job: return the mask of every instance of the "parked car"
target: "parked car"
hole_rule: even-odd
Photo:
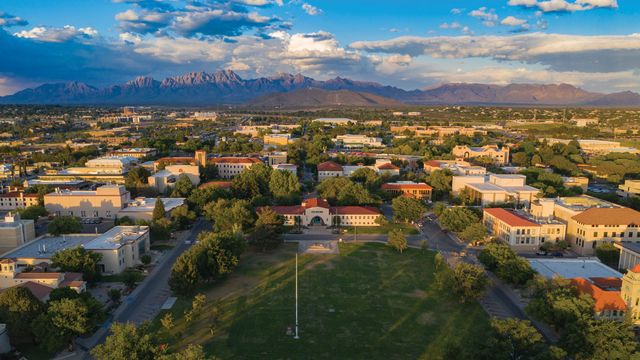
[[[563,255],[564,257],[563,252],[558,252],[560,251],[551,253],[551,256],[558,257],[563,257]]]
[[[539,256],[546,256],[549,254],[546,251],[540,250],[535,253],[535,254]]]

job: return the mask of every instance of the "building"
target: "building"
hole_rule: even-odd
[[[582,152],[588,155],[605,155],[611,153],[624,153],[626,152],[634,154],[640,153],[639,149],[628,147],[622,147],[620,142],[616,141],[599,140],[591,139],[578,139],[577,141]],[[567,144],[575,140],[566,139],[546,138],[541,140],[546,142],[550,145],[558,143]]]
[[[158,198],[151,198],[139,197],[128,202],[126,206],[119,210],[117,214],[119,218],[127,217],[133,220],[138,220],[151,221],[153,218],[153,212],[157,199]],[[170,216],[171,212],[178,207],[184,205],[185,201],[185,198],[160,198],[164,206],[165,212],[165,216]]]
[[[338,125],[347,125],[351,123],[355,125],[356,121],[352,119],[346,118],[317,118],[311,121],[321,123],[327,125],[335,126]]]
[[[567,279],[580,278],[622,278],[622,274],[599,261],[597,258],[527,258],[533,269],[541,275],[548,279],[552,279],[556,277]]]
[[[284,146],[288,145],[291,141],[292,139],[290,134],[267,134],[263,136],[263,142],[265,146]]]
[[[556,220],[550,219],[537,219],[526,212],[500,208],[485,208],[483,211],[483,223],[487,229],[489,234],[503,241],[511,246],[515,251],[534,251],[538,250],[540,246],[549,241],[556,242],[565,239],[566,231],[566,224]]]
[[[626,198],[633,197],[631,196],[636,196],[636,197],[640,195],[640,180],[625,180],[624,184],[619,185],[616,194],[621,197]]]
[[[47,211],[51,214],[58,216],[74,216],[84,218],[101,218],[112,219],[130,200],[130,193],[121,185],[105,185],[93,190],[65,190],[55,189],[57,191],[44,195],[44,204]]]
[[[620,250],[620,254],[618,266],[618,270],[628,270],[635,267],[636,265],[640,264],[640,243],[622,241],[618,243],[614,243],[614,246]]]
[[[376,208],[367,206],[330,206],[326,200],[316,198],[312,198],[304,201],[301,205],[289,206],[273,206],[269,207],[284,218],[285,225],[292,226],[296,225],[309,226],[379,226],[377,219],[382,216],[381,212]],[[263,207],[257,210],[262,211]]]
[[[17,268],[15,260],[8,258],[0,260],[0,292],[9,288],[17,286],[24,287],[31,291],[33,295],[41,301],[45,302],[49,299],[49,295],[53,289],[68,287],[80,293],[86,291],[86,282],[82,280],[82,273],[60,272],[53,272],[39,266],[28,272],[22,271],[25,268]]]
[[[206,111],[204,112],[194,112],[192,116],[189,118],[191,119],[199,121],[213,121],[217,120],[218,116],[217,112],[212,112]]]
[[[493,159],[496,164],[501,165],[505,165],[509,163],[510,149],[506,146],[499,147],[496,145],[487,145],[480,147],[472,147],[465,145],[457,145],[452,150],[452,155],[457,158],[466,159],[470,159],[480,157],[487,157]]]
[[[579,127],[586,127],[592,125],[596,125],[599,123],[599,119],[595,118],[583,118],[579,119],[572,119],[571,121],[575,122],[576,126]]]
[[[598,245],[605,243],[640,242],[640,231],[638,227],[640,223],[640,212],[588,196],[582,196],[551,199],[541,199],[532,204],[531,210],[534,216],[560,219],[567,224],[567,240],[571,246],[573,251],[581,255],[592,255]]]
[[[253,138],[259,138],[260,134],[264,134],[270,132],[275,134],[277,133],[290,132],[295,129],[301,126],[297,124],[271,124],[269,125],[249,125],[239,126],[234,132],[234,134],[239,135],[247,135]]]
[[[159,152],[154,148],[123,148],[115,150],[109,152],[108,155],[112,157],[132,157],[138,159],[155,156]]]
[[[155,173],[148,177],[148,184],[156,189],[160,193],[165,193],[168,189],[172,189],[181,175],[186,175],[194,186],[198,185],[200,182],[200,170],[198,165],[184,165],[178,164],[176,165],[168,165],[162,170]]]
[[[459,160],[429,160],[424,163],[424,169],[425,173],[430,173],[436,170],[448,170],[454,175],[461,176],[486,175],[486,168],[481,166],[474,166],[469,163],[465,161]]]
[[[295,175],[297,175],[297,165],[293,164],[273,164],[275,165],[271,165],[272,169],[275,170],[288,171],[294,174]]]
[[[371,166],[359,165],[343,165],[330,161],[324,162],[317,165],[318,177],[318,181],[322,181],[328,178],[343,176],[351,176],[356,171],[362,168],[369,168],[379,174],[386,174],[390,176],[396,176],[400,174],[400,168],[392,164],[390,160],[382,159],[376,159],[376,164]]]
[[[216,165],[218,170],[218,174],[220,178],[228,179],[233,177],[239,174],[244,170],[249,168],[255,164],[262,163],[259,159],[255,158],[245,157],[221,157],[217,158],[212,158],[208,160],[208,163]]]
[[[589,278],[575,278],[571,279],[571,285],[575,286],[580,294],[587,294],[593,298],[594,302],[594,307],[595,317],[599,319],[604,319],[616,321],[624,321],[626,312],[628,308],[622,296],[621,289],[624,281],[616,277],[603,278],[597,277]]]
[[[5,215],[3,220],[0,223],[0,252],[4,252],[22,245],[31,241],[35,238],[35,226],[33,220],[21,219],[19,214],[15,214],[10,212]]]
[[[268,153],[266,156],[267,160],[267,164],[271,166],[279,164],[286,164],[288,159],[288,155],[286,151],[275,151]]]
[[[452,181],[452,194],[459,195],[461,191],[465,191],[472,202],[485,206],[485,205],[497,203],[510,203],[521,204],[527,206],[534,200],[536,195],[539,193],[539,189],[526,185],[526,176],[522,175],[504,174],[491,174],[488,176],[453,176]]]
[[[333,141],[336,145],[340,147],[352,149],[357,148],[362,148],[366,147],[371,148],[384,147],[384,145],[381,138],[375,137],[371,137],[364,135],[357,135],[347,134],[345,135],[338,135]]]
[[[15,263],[17,271],[27,267],[44,263],[51,264],[51,259],[56,252],[81,246],[88,250],[101,254],[102,258],[98,265],[101,272],[107,274],[118,274],[129,268],[141,263],[140,258],[143,254],[148,253],[150,248],[149,226],[116,226],[102,234],[71,234],[56,236],[45,235],[2,255],[2,259],[11,259]]]
[[[10,191],[0,194],[0,210],[15,210],[21,208],[25,208],[31,206],[35,206],[39,204],[39,198],[38,194],[25,194],[23,190],[17,190],[13,191]]]
[[[589,183],[589,178],[585,177],[569,177],[563,176],[562,178],[564,187],[569,188],[574,187],[578,187],[582,189],[584,193],[585,192],[587,191]]]
[[[399,182],[382,184],[381,189],[386,192],[396,195],[400,195],[423,200],[431,200],[432,193],[433,189],[431,186],[424,183],[418,183],[410,181],[401,181]]]
[[[118,156],[108,156],[94,159],[87,161],[84,167],[72,167],[61,170],[47,170],[45,174],[39,177],[39,179],[47,181],[74,180],[82,180],[106,183],[124,184],[126,176],[130,169],[138,164],[138,159],[126,156],[122,157]]]

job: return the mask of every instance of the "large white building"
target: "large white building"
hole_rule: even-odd
[[[125,180],[126,175],[132,167],[138,164],[138,159],[128,156],[106,156],[87,161],[84,167],[72,167],[61,170],[47,170],[45,174],[38,178],[49,181],[54,180],[83,180],[123,184]]]
[[[338,146],[346,148],[360,148],[367,147],[371,148],[384,147],[384,145],[381,138],[375,137],[371,137],[364,135],[359,135],[347,134],[345,135],[339,135],[332,141],[338,145]]]
[[[485,208],[483,211],[483,222],[490,235],[499,239],[508,244],[517,251],[535,251],[543,244],[550,241],[555,242],[565,239],[566,231],[566,225],[562,222],[552,219],[537,219],[530,214],[523,211],[499,208]]]
[[[526,178],[524,175],[502,174],[491,174],[488,176],[453,176],[452,181],[452,194],[459,195],[462,190],[466,191],[473,202],[484,205],[495,203],[504,203],[511,202],[527,206],[536,198],[535,196],[539,193],[539,189],[526,185]]]
[[[157,172],[148,177],[148,184],[156,189],[160,193],[165,193],[166,190],[174,187],[177,180],[179,179],[180,175],[186,175],[190,180],[193,185],[198,185],[200,182],[200,173],[199,166],[193,165],[175,164],[177,165],[167,165],[164,169]]]
[[[35,238],[35,226],[33,220],[23,219],[20,218],[19,214],[8,212],[0,222],[0,253],[17,247],[30,241]]]
[[[30,265],[36,265],[42,263],[51,263],[52,256],[59,251],[80,246],[102,255],[102,259],[98,264],[100,271],[106,274],[119,274],[128,268],[141,264],[140,257],[150,251],[149,226],[116,226],[102,234],[71,234],[56,236],[45,235],[36,239],[2,255],[2,259],[11,259],[15,262],[17,269],[22,269]]]
[[[212,158],[208,160],[208,162],[216,165],[218,172],[219,177],[226,179],[231,178],[239,174],[246,169],[250,168],[252,165],[256,164],[261,163],[260,159],[247,157],[220,157],[218,158]]]

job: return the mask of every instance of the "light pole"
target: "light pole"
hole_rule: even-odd
[[[294,339],[299,339],[299,332],[298,311],[298,254],[296,251],[295,268],[295,332]]]

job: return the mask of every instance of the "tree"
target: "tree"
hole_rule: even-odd
[[[165,218],[166,211],[162,199],[158,196],[156,199],[154,207],[152,214],[152,220],[155,222],[161,219]]]
[[[130,170],[127,175],[125,179],[125,186],[129,191],[133,192],[133,195],[137,195],[141,188],[147,187],[148,182],[148,178],[151,174],[149,170],[141,166],[137,166]]]
[[[152,259],[152,258],[149,254],[145,254],[141,256],[140,259],[143,265],[147,266],[151,263]]]
[[[97,324],[93,321],[90,310],[80,298],[70,299],[65,298],[54,301],[48,303],[48,308],[47,313],[50,318],[53,325],[60,331],[61,335],[69,339],[77,335],[85,334],[94,329]]]
[[[526,153],[522,152],[517,152],[512,155],[512,163],[513,163],[518,166],[527,167],[530,165],[530,158]]]
[[[125,324],[115,323],[111,327],[111,335],[108,336],[104,344],[98,344],[90,353],[98,360],[127,360],[131,359],[144,360],[154,360],[158,354],[158,346],[153,340],[153,336],[146,325],[138,327],[130,323]]]
[[[352,180],[362,184],[370,191],[375,191],[379,189],[381,180],[381,176],[376,173],[375,171],[370,168],[363,167],[353,172],[350,177]]]
[[[82,231],[83,227],[78,218],[71,216],[60,216],[62,217],[57,217],[52,221],[48,225],[47,229],[49,233],[55,236],[58,236],[62,234],[79,233]]]
[[[33,205],[23,209],[19,209],[17,210],[23,220],[24,219],[37,220],[39,217],[46,216],[48,213],[44,207],[44,206],[37,205]]]
[[[200,166],[200,177],[202,182],[210,181],[216,179],[219,175],[217,166],[214,164],[206,164],[204,167]]]
[[[454,284],[455,288],[454,289],[460,296],[462,301],[465,302],[469,300],[475,301],[483,296],[489,281],[483,268],[477,265],[461,262],[454,268],[453,275]]]
[[[210,357],[206,356],[203,350],[201,345],[189,344],[186,348],[177,353],[163,355],[159,357],[159,360],[216,360],[217,358]]]
[[[102,259],[102,254],[97,253],[87,250],[84,247],[79,246],[62,250],[61,250],[54,253],[51,259],[52,261],[52,266],[58,268],[62,271],[69,272],[82,272],[84,280],[90,283],[94,283],[100,279],[101,274],[98,268],[98,264]]]
[[[531,283],[531,300],[524,310],[534,319],[545,322],[553,326],[558,330],[562,332],[573,324],[582,323],[594,318],[594,300],[590,295],[584,294],[579,296],[576,288],[569,285],[568,280],[562,279],[556,279],[548,280],[541,276],[536,276]]]
[[[38,347],[50,353],[54,353],[60,350],[64,346],[69,343],[70,339],[59,330],[52,322],[50,316],[46,313],[41,313],[31,324],[38,346]]]
[[[317,188],[319,195],[323,198],[328,200],[331,204],[338,205],[377,205],[381,203],[379,199],[374,197],[363,185],[356,183],[345,177],[335,177],[324,180]]]
[[[181,205],[173,210],[171,214],[175,227],[179,230],[183,230],[187,228],[197,217],[194,211],[190,211],[186,205]]]
[[[122,273],[121,276],[123,284],[127,287],[127,289],[131,290],[136,287],[135,286],[135,285],[138,280],[138,273],[134,271],[127,270]]]
[[[400,229],[394,229],[388,233],[388,245],[392,247],[396,250],[401,253],[408,248],[408,243],[404,234]]]
[[[585,323],[575,324],[569,328],[567,332],[561,339],[560,343],[568,353],[578,359],[606,360],[613,359],[621,360],[626,359],[637,359],[639,354],[637,351],[637,344],[632,325],[628,322],[607,320],[590,320]]]
[[[191,194],[188,198],[187,201],[194,210],[199,213],[202,211],[206,204],[213,202],[221,198],[226,198],[229,196],[229,192],[217,186],[206,186],[208,187],[194,189]]]
[[[300,202],[301,196],[301,189],[300,184],[296,175],[289,171],[276,170],[278,171],[272,171],[269,183],[269,189],[277,204],[285,205],[296,204]]]
[[[618,266],[620,255],[620,250],[612,244],[608,243],[602,243],[596,247],[596,255],[599,260],[611,267],[615,268],[619,267]]]
[[[443,227],[451,231],[458,232],[462,231],[472,224],[477,223],[480,221],[479,217],[472,211],[464,207],[452,207],[444,210],[440,216],[439,215],[439,220]]]
[[[416,221],[420,219],[426,211],[426,207],[422,201],[416,199],[400,196],[402,197],[397,197],[392,200],[392,207],[394,214],[394,218],[397,220],[402,220],[406,222],[412,221]]]
[[[188,294],[194,291],[197,285],[200,280],[200,276],[197,263],[198,250],[195,246],[181,254],[173,265],[169,281],[169,284],[173,292],[179,294]]]
[[[489,270],[492,271],[496,269],[502,265],[509,260],[513,259],[517,256],[507,244],[493,242],[485,245],[483,249],[478,256],[478,260]]]
[[[115,288],[108,290],[107,294],[110,300],[115,304],[121,303],[120,302],[120,301],[122,293],[120,289],[116,289]]]
[[[171,312],[167,312],[161,319],[160,321],[162,326],[167,330],[171,330],[174,326],[174,318],[172,313]]]
[[[460,234],[461,239],[468,243],[473,243],[483,241],[487,235],[487,231],[485,226],[479,222],[478,223],[474,223],[466,227]]]
[[[507,282],[514,285],[524,285],[535,276],[535,272],[528,261],[521,257],[514,257],[516,258],[509,259],[499,266],[496,273],[498,277]]]
[[[75,299],[80,297],[80,295],[76,290],[72,289],[69,287],[64,287],[62,288],[58,288],[54,289],[50,292],[48,302],[56,301],[62,299]]]
[[[490,353],[490,358],[498,360],[525,359],[533,359],[545,352],[545,345],[541,335],[531,324],[529,321],[512,318],[507,319],[491,319],[491,326],[492,332],[485,350]]]
[[[243,230],[247,229],[253,223],[254,215],[253,211],[250,208],[249,202],[245,200],[235,200],[220,199],[215,202],[207,204],[204,209],[205,217],[213,223],[213,228],[217,231],[229,231],[233,230],[234,226],[238,226]]]
[[[244,199],[250,199],[256,196],[260,195],[269,196],[269,182],[271,177],[272,169],[271,167],[263,163],[256,163],[233,178],[232,183],[232,188],[236,197]]]
[[[444,195],[451,191],[452,177],[452,173],[448,170],[433,170],[430,174],[426,182],[433,187],[434,193],[434,198],[439,199]]]
[[[41,314],[44,310],[43,304],[25,287],[14,286],[7,289],[0,293],[0,319],[11,330],[9,334],[12,343],[16,344],[27,342],[33,338],[32,327],[30,326],[31,322]]]
[[[284,221],[282,217],[270,208],[267,207],[260,210],[255,224],[255,228],[252,239],[254,244],[260,248],[264,252],[269,249],[277,247],[278,245],[282,243],[282,234],[285,230],[283,225]]]
[[[171,193],[171,197],[178,198],[188,198],[191,193],[194,190],[194,186],[189,177],[185,174],[180,174],[177,181],[175,182],[174,187]]]

